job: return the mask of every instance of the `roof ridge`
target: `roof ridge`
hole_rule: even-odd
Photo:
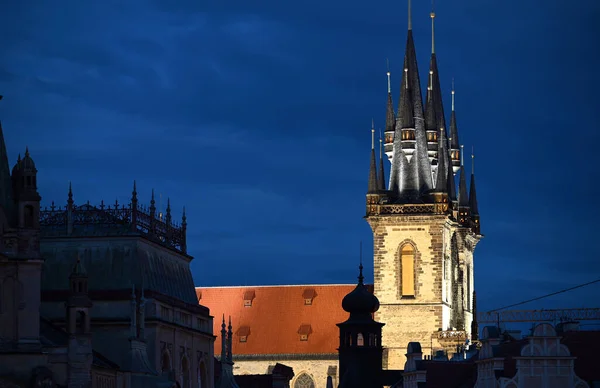
[[[349,284],[303,284],[281,285],[248,285],[242,286],[244,285],[232,286],[231,285],[225,286],[195,286],[195,289],[226,288],[263,288],[286,287],[322,287],[345,286],[351,286],[353,287],[357,285],[348,283]],[[365,284],[368,285],[370,284]]]

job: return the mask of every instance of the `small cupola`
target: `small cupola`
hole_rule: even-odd
[[[344,310],[350,314],[350,318],[362,316],[370,316],[379,309],[379,301],[375,295],[368,290],[364,283],[364,278],[362,273],[363,267],[361,262],[359,269],[360,270],[358,279],[359,281],[355,289],[344,297],[342,301],[342,306]]]

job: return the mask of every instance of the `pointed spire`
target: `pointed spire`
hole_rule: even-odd
[[[386,133],[393,132],[395,128],[395,123],[396,119],[393,104],[393,99],[391,89],[391,73],[389,67],[389,60],[386,60],[387,66],[387,86],[388,90],[386,112],[386,120],[385,131]]]
[[[227,361],[231,363],[232,361],[232,351],[233,333],[232,329],[231,316],[229,316],[229,321],[227,337]]]
[[[374,147],[375,136],[374,121],[372,121],[372,127],[371,132],[372,142],[371,155],[369,175],[368,188],[368,193],[373,194],[377,192],[377,173],[376,169],[377,169],[375,154]]]
[[[183,209],[182,218],[182,226],[184,225],[188,225],[187,224],[186,209],[184,205]]]
[[[474,160],[475,156],[474,155],[474,150],[472,150],[472,171],[470,185],[469,205],[472,216],[473,215],[479,216],[478,208],[478,204],[477,200],[475,180],[474,167],[475,163]]]
[[[384,171],[383,152],[384,154],[383,147],[383,141],[381,133],[381,129],[379,139],[380,147],[379,154],[380,152],[379,167],[379,171],[377,175],[378,181],[377,185],[377,189],[380,191],[385,191],[386,187],[385,186],[385,175]]]
[[[221,362],[226,362],[227,358],[227,335],[225,319],[224,313],[222,319],[221,332]]]
[[[466,179],[464,169],[464,160],[461,159],[460,171],[459,182],[459,207],[468,207],[469,205],[469,199],[467,195],[467,190]],[[461,146],[461,153],[462,155],[462,150],[463,146]]]
[[[133,183],[132,198],[132,202],[138,203],[137,202],[137,193],[136,184],[136,180],[134,180]]]
[[[154,219],[156,211],[155,202],[155,192],[153,188],[151,194],[150,209],[149,207],[151,217]]]
[[[412,30],[412,13],[411,0],[408,0],[408,30]]]
[[[427,131],[437,131],[438,126],[437,123],[437,117],[435,107],[433,92],[433,80],[434,76],[433,65],[433,57],[430,66],[428,81],[428,85],[426,97],[425,114],[425,127]]]
[[[360,249],[359,258],[360,256],[359,273],[358,280],[360,285],[362,285],[364,282],[363,272],[362,255],[362,240],[360,243]]]
[[[12,222],[14,211],[13,189],[8,156],[1,122],[0,123],[0,206],[3,208],[7,218]]]
[[[386,59],[387,69],[387,86],[388,94],[391,94],[391,74],[389,64],[389,59]]]
[[[72,207],[74,203],[73,198],[72,186],[72,182],[70,180],[69,182],[68,199],[67,203],[70,209]]]
[[[431,20],[432,41],[431,44],[431,53],[434,54],[435,52],[435,43],[434,24],[435,17],[434,6],[434,0],[432,0],[432,10],[430,14]]]
[[[452,81],[452,108],[450,126],[450,147],[452,154],[452,160],[455,173],[459,168],[459,163],[461,158],[460,153],[459,141],[457,124],[455,108],[455,97],[454,78]]]

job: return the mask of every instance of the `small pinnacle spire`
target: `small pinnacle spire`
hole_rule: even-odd
[[[359,279],[359,284],[363,284],[364,280],[363,273],[362,254],[362,240],[360,243],[360,253],[359,257],[360,257],[359,272],[358,281]]]
[[[452,86],[451,93],[452,97],[451,108],[452,111],[455,111],[455,93],[454,82],[454,78],[452,78]]]
[[[377,189],[381,191],[385,191],[385,185],[384,168],[383,155],[384,151],[383,146],[383,140],[381,130],[380,128],[379,141],[380,145],[379,150],[380,154],[379,163],[379,170],[377,176],[378,180]]]
[[[29,157],[30,155],[28,148],[28,146],[26,146],[25,157]]]
[[[434,0],[432,0],[432,10],[430,14],[431,20],[432,38],[432,46],[431,51],[433,55],[435,52],[435,48],[434,29],[434,22],[435,18],[434,5]]]
[[[461,152],[461,167],[464,167],[464,145],[462,145],[460,146]]]
[[[387,69],[387,79],[388,93],[391,93],[391,74],[389,66],[389,59],[386,59]]]
[[[372,119],[372,126],[371,130],[372,136],[372,149],[374,149],[375,141],[375,132],[374,123],[374,119]]]
[[[137,193],[136,182],[135,179],[133,183],[132,200],[132,205],[136,205],[134,204],[137,203]]]
[[[411,0],[408,0],[408,30],[412,30],[412,19],[411,12],[412,14]]]
[[[474,168],[475,164],[474,159],[475,158],[474,153],[474,146],[472,146],[472,154],[471,152],[472,160],[472,175],[474,175]]]

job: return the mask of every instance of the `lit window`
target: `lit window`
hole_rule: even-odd
[[[415,296],[414,266],[415,254],[413,246],[410,244],[404,244],[401,249],[401,296]]]
[[[361,347],[364,346],[364,338],[362,333],[358,333],[357,338],[357,346]]]

